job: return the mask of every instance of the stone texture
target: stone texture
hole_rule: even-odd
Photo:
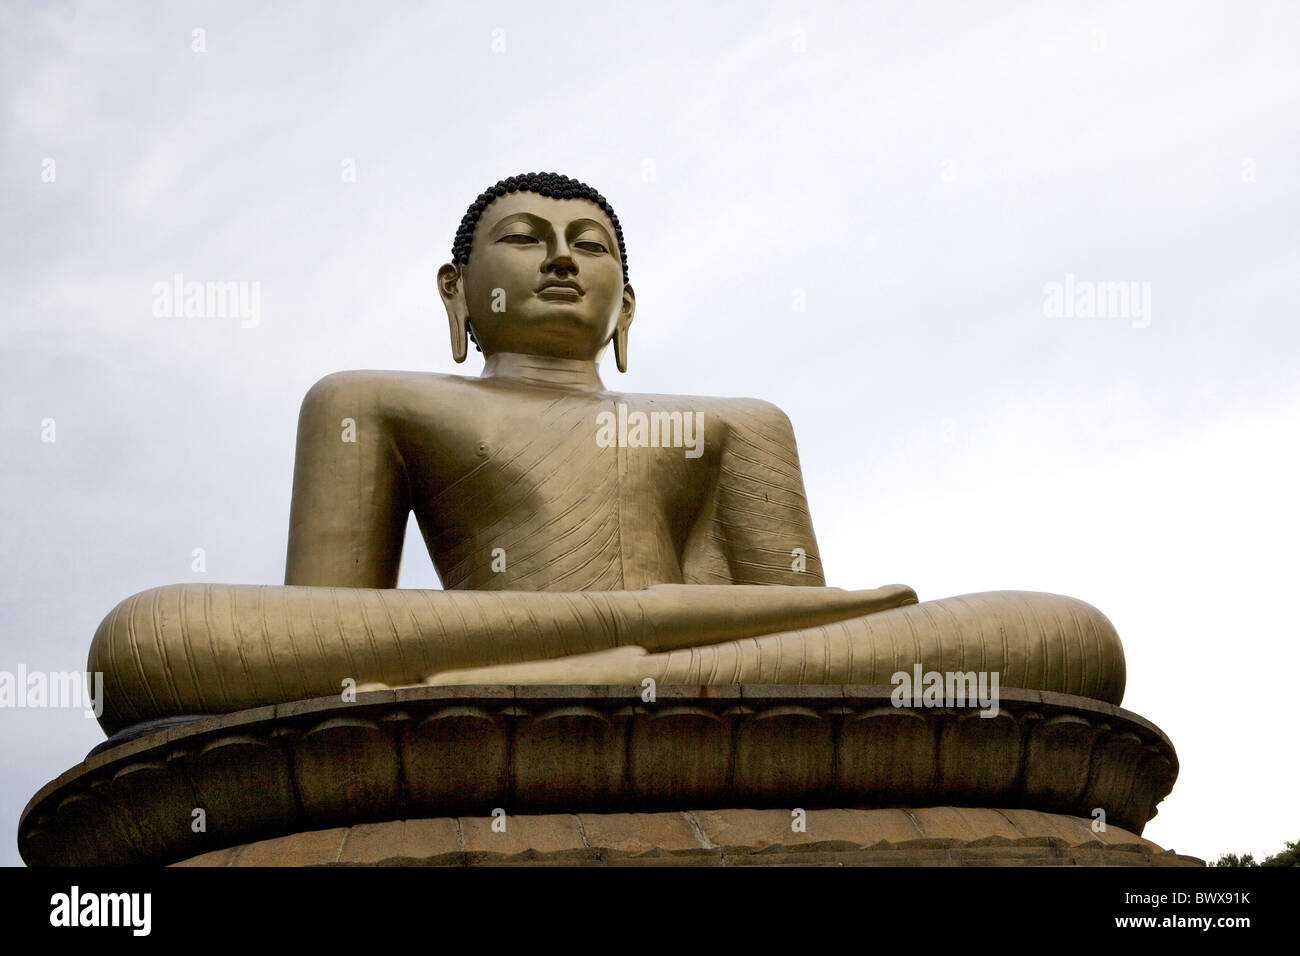
[[[588,845],[599,850],[602,858],[695,853],[710,849],[700,837],[686,815],[680,812],[671,813],[636,813],[582,814],[578,815]]]
[[[333,828],[324,830],[310,831],[261,841],[244,846],[231,857],[227,865],[234,866],[303,866],[337,862],[344,840],[348,833],[347,828]]]
[[[598,862],[598,854],[588,846],[577,816],[572,814],[506,816],[504,832],[493,830],[494,817],[459,818],[458,824],[462,834],[468,862],[472,864],[493,862],[506,858],[533,858],[544,857],[572,862]]]
[[[183,867],[222,867],[231,865],[233,861],[244,847],[237,846],[203,853],[172,865]]]
[[[731,809],[639,814],[546,814],[509,816],[505,833],[492,832],[490,816],[394,821],[306,832],[202,854],[176,864],[184,866],[338,865],[389,865],[790,866],[1203,866],[1203,862],[1168,851],[1115,827],[1107,827],[1110,842],[1095,839],[1087,821],[1034,811],[932,807],[905,811],[894,809],[835,809],[809,812],[807,833],[791,832],[788,813],[776,810]]]
[[[941,808],[918,808],[907,811],[907,815],[915,821],[918,828],[926,837],[970,842],[992,837],[1002,837],[1012,842],[1026,835],[1016,829],[1007,817],[996,809],[945,807]]]
[[[416,860],[430,862],[459,863],[464,857],[457,820],[450,818],[436,818],[398,821],[357,825],[349,829],[337,861],[346,864],[376,864],[388,861]]]
[[[401,804],[400,763],[390,728],[377,721],[335,716],[314,725],[303,733],[292,735],[291,741],[299,801],[307,822],[316,824],[358,820],[394,814]]]
[[[728,819],[746,831],[732,838],[697,813],[693,825],[717,846],[801,846],[842,841],[837,814],[850,807],[892,807],[889,826],[869,842],[901,842],[900,828],[916,830],[911,839],[963,840],[1014,835],[1023,808],[1081,819],[1059,823],[1050,835],[1074,846],[1085,840],[1106,847],[1124,839],[1091,833],[1091,813],[1100,806],[1109,827],[1138,833],[1172,783],[1176,757],[1166,737],[1140,717],[1092,700],[1005,690],[995,719],[942,709],[904,710],[887,706],[889,688],[740,687],[737,694],[676,688],[660,702],[643,701],[633,687],[551,687],[538,688],[428,688],[358,694],[356,702],[307,701],[208,720],[197,720],[99,753],[38,792],[21,817],[18,848],[31,865],[106,865],[170,863],[227,847],[303,832],[405,819],[480,818],[501,806],[511,817],[631,812],[657,814],[723,807],[745,807],[753,817]],[[798,806],[808,812],[806,833],[790,831],[790,811]],[[960,808],[942,819],[906,813],[934,805]],[[194,834],[191,813],[205,810],[207,831]],[[473,853],[516,853],[498,841]],[[579,840],[567,850],[590,849]]]

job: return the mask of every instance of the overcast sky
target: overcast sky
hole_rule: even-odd
[[[926,599],[1001,587],[1066,593],[1096,604],[1118,627],[1129,663],[1125,706],[1163,728],[1179,750],[1181,776],[1145,834],[1164,847],[1214,860],[1222,851],[1270,853],[1299,838],[1294,704],[1300,653],[1294,610],[1300,534],[1300,342],[1296,305],[1300,272],[1300,12],[1290,3],[756,4],[30,4],[6,2],[0,13],[0,383],[0,670],[82,670],[95,626],[118,601],[149,586],[192,580],[274,584],[282,581],[297,407],[321,375],[352,367],[479,373],[479,355],[456,367],[434,281],[465,208],[484,187],[515,172],[555,170],[591,183],[611,201],[623,224],[638,305],[625,376],[606,358],[605,384],[630,391],[762,397],[792,417],[829,584],[853,589],[905,582]],[[103,738],[78,711],[0,709],[0,862],[16,863],[16,821],[28,799]],[[179,273],[189,280],[258,283],[258,319],[155,317],[152,288]],[[1071,282],[1135,282],[1150,308],[1090,317],[1052,314],[1044,289]],[[409,536],[401,587],[438,586],[416,535]],[[207,574],[191,572],[193,548],[207,552]]]

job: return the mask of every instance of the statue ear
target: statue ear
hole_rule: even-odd
[[[463,287],[463,272],[457,264],[447,263],[438,270],[437,277],[438,291],[443,301],[449,321],[453,359],[458,363],[464,362],[467,355],[467,343],[468,310]]]
[[[625,283],[620,311],[613,339],[616,363],[620,372],[626,373],[627,369],[628,337],[628,331],[633,319],[635,308],[635,294],[633,288]]]

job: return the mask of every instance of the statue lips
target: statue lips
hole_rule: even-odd
[[[553,279],[543,283],[536,291],[536,295],[543,298],[554,298],[575,301],[583,296],[584,291],[576,281],[568,280]]]

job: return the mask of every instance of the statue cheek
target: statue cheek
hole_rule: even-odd
[[[529,293],[529,289],[524,285],[508,277],[497,274],[492,280],[470,290],[468,304],[472,316],[484,324],[509,314],[512,308],[516,308]]]

